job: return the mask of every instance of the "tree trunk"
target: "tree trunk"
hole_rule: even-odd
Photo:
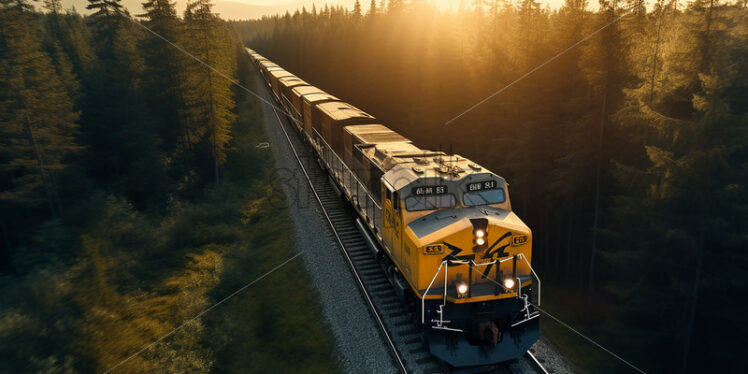
[[[25,126],[27,130],[34,150],[42,181],[47,197],[48,202],[50,209],[51,214],[53,218],[57,218],[57,214],[53,197],[53,193],[47,177],[42,156],[41,154],[39,145],[37,143],[30,124],[30,119],[27,112],[25,118]]]
[[[657,71],[657,64],[659,56],[661,39],[661,30],[663,25],[665,8],[663,6],[660,10],[657,21],[658,23],[656,34],[655,49],[653,57],[653,62],[652,73],[650,79],[649,100],[649,104],[651,107],[653,102],[654,96],[654,89]]]
[[[591,300],[594,289],[594,274],[595,260],[597,249],[598,225],[599,221],[601,178],[601,172],[603,153],[603,143],[606,114],[607,96],[607,83],[603,90],[603,101],[599,135],[598,154],[596,177],[596,185],[594,209],[592,233],[592,242],[590,255],[588,281],[588,303],[591,303]]]

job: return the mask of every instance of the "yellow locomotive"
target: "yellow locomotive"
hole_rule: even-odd
[[[248,53],[277,99],[286,109],[342,193],[355,209],[360,217],[357,224],[381,262],[393,286],[402,300],[412,306],[419,326],[432,354],[455,367],[489,364],[514,359],[524,354],[539,337],[539,315],[529,300],[536,284],[539,299],[540,283],[531,266],[532,235],[530,230],[512,210],[506,180],[464,157],[418,148],[408,139],[377,122],[374,117],[305,82],[248,48]]]

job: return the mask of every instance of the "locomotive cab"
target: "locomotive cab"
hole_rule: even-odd
[[[432,353],[453,366],[474,365],[477,361],[486,364],[509,360],[521,356],[539,338],[538,313],[533,311],[530,299],[533,284],[531,262],[532,232],[512,210],[506,180],[459,156],[427,156],[391,153],[384,161],[387,171],[382,178],[383,243],[413,295],[426,339]]]

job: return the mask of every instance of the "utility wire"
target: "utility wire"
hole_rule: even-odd
[[[604,351],[612,356],[616,358],[630,367],[634,370],[640,373],[645,374],[645,372],[605,347],[580,332],[558,318],[552,315],[543,309],[534,304],[532,304],[534,308],[552,319],[564,327],[575,333],[586,340]]]
[[[447,126],[497,95],[503,92],[518,82],[529,76],[551,62],[570,51],[596,34],[617,22],[625,16],[632,10],[642,5],[642,3],[637,3],[635,5],[623,10],[623,14],[612,20],[606,24],[560,52],[544,62],[525,73],[516,79],[490,95],[480,101],[461,113],[444,123],[444,126]]]

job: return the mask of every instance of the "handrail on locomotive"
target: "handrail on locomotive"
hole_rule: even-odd
[[[469,273],[472,274],[472,268],[481,266],[496,265],[496,271],[498,274],[501,262],[513,261],[516,269],[516,260],[520,258],[525,261],[531,272],[537,281],[537,306],[541,306],[541,280],[523,253],[519,253],[511,257],[487,262],[477,263],[472,260],[456,260],[448,259],[441,262],[428,286],[424,292],[421,301],[421,323],[425,325],[425,303],[428,295],[442,268],[444,268],[444,282],[442,303],[437,311],[440,317],[438,320],[434,319],[430,321],[437,324],[433,326],[433,328],[456,331],[461,331],[463,330],[448,328],[443,324],[451,321],[443,321],[444,309],[447,304],[448,268],[451,265],[468,265],[470,269]],[[523,299],[525,303],[524,311],[526,316],[525,320],[517,322],[516,324],[520,324],[533,317],[539,312],[530,313],[528,295],[522,295],[522,283],[519,276],[515,276],[515,285],[517,298]],[[467,286],[472,288],[472,283]],[[505,287],[497,283],[497,286]],[[472,282],[472,278],[468,281]]]

